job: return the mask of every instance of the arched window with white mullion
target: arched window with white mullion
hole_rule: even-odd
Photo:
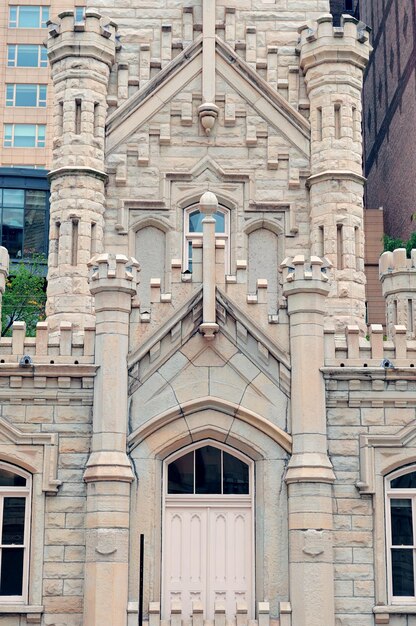
[[[183,256],[183,262],[184,270],[192,271],[192,241],[202,241],[203,228],[202,221],[205,215],[194,205],[185,209],[184,214],[184,233]],[[229,274],[230,262],[230,211],[224,207],[220,206],[214,214],[214,218],[216,222],[215,229],[216,239],[225,240],[225,272]]]
[[[389,589],[390,601],[395,604],[416,604],[415,574],[416,570],[416,466],[410,466],[397,471],[389,475],[386,480],[387,518],[387,527],[386,531]]]
[[[31,477],[29,473],[9,464],[0,463],[0,527],[1,531],[0,542],[0,603],[27,602],[28,573],[29,563],[30,512]]]

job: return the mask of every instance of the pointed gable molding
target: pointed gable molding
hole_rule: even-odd
[[[174,59],[141,89],[109,116],[106,127],[106,151],[108,155],[152,117],[202,71],[202,39],[198,38],[195,42]],[[264,80],[224,42],[216,36],[217,72],[264,120],[285,136],[287,140],[309,158],[310,130],[309,122]]]
[[[54,433],[24,433],[15,426],[12,426],[5,418],[0,418],[0,458],[16,465],[21,466],[32,473],[43,474],[42,486],[42,490],[49,494],[56,494],[61,481],[57,479],[58,439],[58,434]]]
[[[392,435],[388,434],[373,435],[365,434],[360,434],[360,481],[356,484],[361,493],[372,494],[376,493],[378,479],[383,480],[386,475],[404,465],[416,462],[416,424],[413,422],[405,427],[396,434]]]

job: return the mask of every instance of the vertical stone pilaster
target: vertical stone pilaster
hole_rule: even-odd
[[[94,322],[93,300],[88,287],[88,262],[93,255],[102,251],[105,197],[104,137],[107,106],[106,100],[109,75],[115,56],[115,26],[95,11],[87,10],[82,28],[75,24],[73,12],[66,11],[59,15],[57,22],[49,25],[48,51],[54,88],[55,126],[53,144],[53,164],[49,176],[51,184],[50,227],[51,239],[48,270],[47,312],[51,331],[58,329],[61,321],[70,321],[75,329],[80,329]]]
[[[326,298],[329,292],[328,278],[323,272],[321,259],[312,256],[310,264],[305,264],[304,256],[298,256],[283,262],[284,282],[283,293],[287,297],[290,322],[290,344],[292,368],[292,386],[291,407],[293,451],[287,470],[286,481],[288,485],[289,509],[290,599],[293,613],[291,622],[298,626],[334,626],[334,581],[332,535],[332,499],[331,486],[335,478],[327,452],[325,389],[321,368],[324,364],[324,340],[323,335]]]
[[[363,187],[365,180],[362,175],[361,102],[363,71],[368,60],[370,49],[367,29],[351,17],[343,16],[341,28],[334,29],[332,15],[321,16],[313,28],[306,26],[301,29],[300,65],[304,72],[307,91],[310,102],[311,140],[311,175],[308,181],[310,192],[310,220],[311,254],[328,258],[332,262],[334,282],[327,303],[327,314],[333,318],[338,330],[342,329],[348,324],[358,324],[363,330],[365,325],[365,294],[363,216]]]
[[[95,626],[106,623],[115,626],[127,626],[127,609],[130,484],[133,479],[133,473],[126,451],[127,421],[127,401],[128,395],[126,362],[128,351],[129,320],[132,296],[136,291],[137,262],[122,255],[103,254],[95,258],[91,283],[91,292],[95,299],[96,323],[96,361],[99,365],[95,381],[92,447],[84,475],[87,486],[86,582],[84,601],[84,626]]]

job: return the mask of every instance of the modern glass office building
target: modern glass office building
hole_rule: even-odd
[[[0,171],[0,236],[1,244],[7,248],[12,262],[16,262],[30,257],[34,254],[43,254],[47,257],[48,249],[49,202],[49,184],[46,170],[2,167]]]

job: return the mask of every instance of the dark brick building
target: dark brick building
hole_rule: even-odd
[[[368,180],[366,188],[366,206],[371,208],[384,207],[384,231],[392,236],[406,238],[416,229],[416,222],[411,219],[416,210],[416,28],[414,0],[364,0],[360,6],[360,18],[372,28],[372,43],[374,50],[365,74],[363,123],[364,135],[364,171]]]

